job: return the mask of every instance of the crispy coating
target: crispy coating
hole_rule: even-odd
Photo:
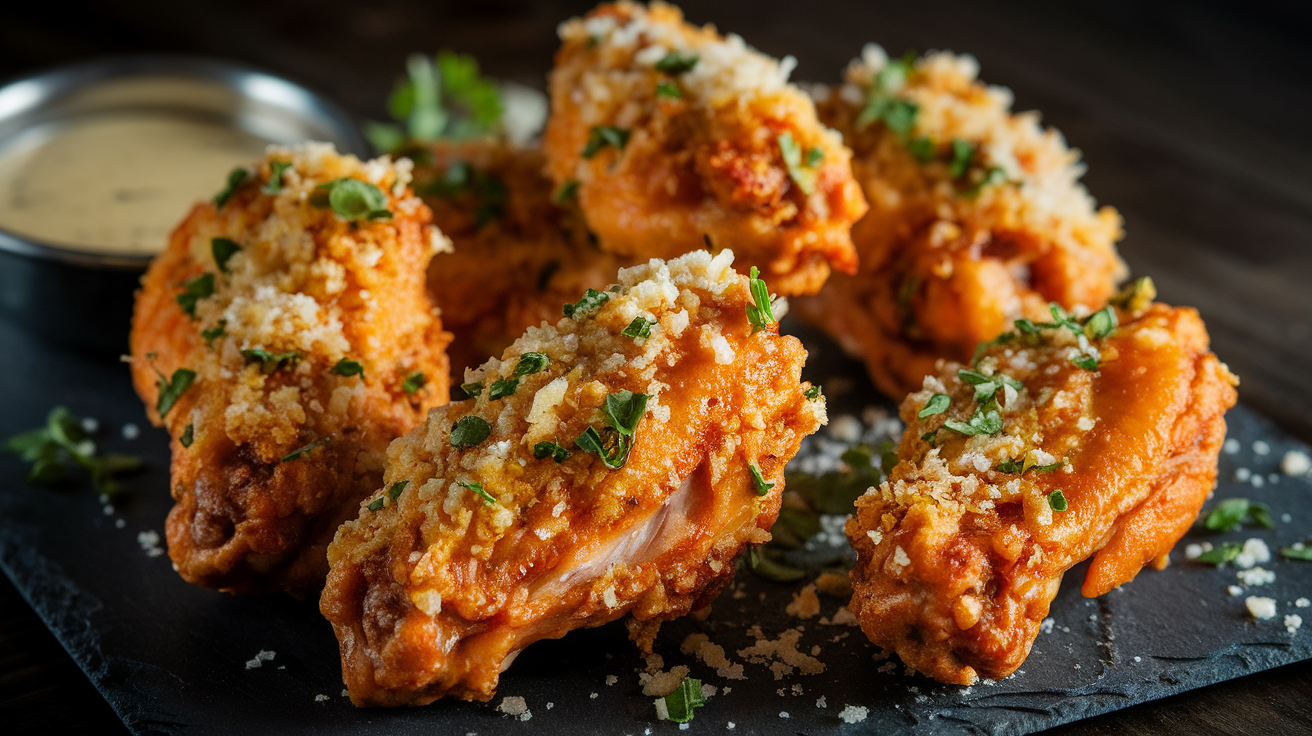
[[[815,294],[833,269],[853,273],[857,265],[849,228],[867,209],[850,167],[850,154],[837,135],[819,123],[811,98],[786,81],[794,61],[779,62],[747,47],[739,36],[720,37],[712,27],[697,28],[684,22],[678,8],[658,2],[648,8],[629,2],[602,5],[585,17],[561,25],[562,44],[550,80],[552,109],[543,138],[549,173],[559,187],[577,181],[579,205],[604,249],[631,256],[671,258],[702,247],[733,248],[742,262],[760,267],[778,294]],[[619,128],[628,140],[590,151],[599,127]],[[786,133],[798,147],[797,175],[790,175],[779,138]],[[696,62],[662,63],[672,51]]]
[[[798,316],[824,329],[850,353],[863,359],[874,383],[895,399],[917,389],[940,357],[965,362],[976,345],[1005,331],[1016,317],[1045,318],[1050,301],[1071,310],[1080,304],[1094,311],[1105,304],[1126,272],[1113,244],[1121,237],[1121,219],[1112,207],[1098,208],[1079,181],[1078,152],[1067,148],[1058,131],[1039,127],[1037,113],[1011,113],[1011,92],[976,81],[978,66],[972,57],[937,52],[916,60],[903,85],[885,98],[914,106],[914,125],[904,135],[881,120],[860,120],[872,90],[898,86],[882,49],[872,45],[847,70],[848,83],[832,91],[817,91],[821,121],[839,130],[854,153],[852,167],[870,203],[870,211],[851,231],[862,265],[856,276],[835,274],[818,297],[794,301]]]
[[[168,551],[178,571],[188,582],[233,592],[284,590],[299,596],[318,591],[328,571],[326,549],[336,529],[381,482],[386,445],[415,425],[427,409],[447,401],[448,368],[443,349],[449,339],[424,291],[423,271],[442,236],[430,227],[428,209],[404,187],[409,172],[382,159],[363,163],[319,143],[293,149],[274,149],[223,207],[199,203],[173,233],[166,249],[150,266],[138,295],[131,338],[133,381],[153,423],[165,426],[171,435],[173,508],[167,522]],[[344,176],[371,182],[386,193],[391,220],[347,222],[319,204],[320,185]],[[196,372],[195,381],[162,418],[156,410],[161,380],[182,367]],[[204,273],[213,275],[213,295],[196,300],[193,319],[177,300],[186,283]],[[241,247],[220,270],[213,252],[213,238],[228,238]],[[265,193],[272,161],[289,162],[278,194]],[[342,359],[359,362],[364,375],[338,375],[331,371]],[[428,384],[411,394],[402,387],[406,378],[421,372]],[[262,350],[288,359],[266,362],[242,350]],[[292,452],[317,441],[323,443],[297,459],[284,460]]]
[[[715,256],[698,251],[667,263],[658,260],[620,272],[619,286],[598,309],[530,330],[503,355],[469,376],[488,387],[478,397],[431,412],[425,423],[389,447],[386,485],[339,532],[329,551],[332,568],[320,603],[340,642],[345,683],[357,705],[423,704],[448,695],[471,700],[489,700],[503,671],[524,646],[632,614],[636,638],[649,640],[659,622],[705,607],[732,578],[735,558],[748,543],[766,542],[780,505],[784,467],[807,435],[825,421],[824,401],[807,399],[799,376],[806,352],[795,338],[778,335],[776,324],[754,333],[744,310],[751,301],[747,279],[733,272],[731,250]],[[607,404],[625,391],[650,396],[633,432],[628,462],[613,470],[574,441],[592,427],[608,451],[623,437],[604,423]],[[454,425],[484,420],[491,433],[470,447],[457,447]],[[620,334],[639,316],[652,322],[646,339]],[[490,398],[495,381],[519,376],[513,395]],[[519,369],[532,352],[550,357],[536,373]],[[557,460],[535,448],[552,441],[570,454]],[[772,488],[759,494],[749,466],[755,466]]]
[[[455,336],[448,350],[454,377],[501,353],[529,327],[560,319],[562,304],[576,300],[588,287],[601,290],[614,283],[619,268],[633,265],[634,260],[599,250],[590,240],[575,207],[556,205],[541,152],[486,139],[459,143],[440,142],[416,154],[415,189],[434,212],[434,222],[451,241],[453,249],[436,255],[428,267],[428,293],[441,310],[443,325]]]
[[[1081,592],[1093,598],[1133,578],[1147,562],[1164,559],[1195,518],[1215,482],[1217,456],[1225,435],[1224,412],[1235,403],[1237,379],[1209,350],[1206,328],[1194,310],[1156,304],[1094,345],[1103,359],[1095,372],[1070,362],[1079,347],[1067,328],[1043,330],[1041,337],[1019,338],[989,347],[976,367],[980,373],[1020,380],[1023,389],[998,388],[1002,425],[998,434],[966,436],[944,426],[949,421],[967,422],[978,407],[978,388],[960,379],[957,364],[946,364],[902,404],[901,415],[908,427],[898,452],[900,460],[885,483],[862,496],[846,531],[860,559],[852,572],[854,591],[851,607],[872,643],[896,651],[909,666],[943,682],[962,684],[1008,676],[1024,662],[1067,569],[1093,555]],[[947,394],[952,403],[945,413],[921,417],[935,394]],[[1069,507],[1061,512],[1049,494],[1060,489]]]

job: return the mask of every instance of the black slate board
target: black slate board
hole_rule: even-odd
[[[131,496],[107,512],[88,486],[54,490],[30,488],[21,482],[23,467],[11,456],[0,457],[0,565],[134,733],[212,732],[642,734],[673,733],[676,725],[656,721],[652,698],[642,696],[637,674],[643,663],[618,623],[533,645],[509,669],[492,704],[442,702],[418,709],[358,710],[342,697],[335,639],[313,603],[276,596],[238,598],[189,586],[171,571],[167,556],[148,556],[136,538],[143,530],[161,533],[169,505],[165,433],[147,427],[124,364],[37,341],[7,322],[0,322],[0,438],[39,424],[55,403],[100,420],[103,449],[142,455],[150,468],[130,481]],[[1264,565],[1278,574],[1275,582],[1244,593],[1275,598],[1280,614],[1270,621],[1254,621],[1225,587],[1236,583],[1234,570],[1182,561],[1185,543],[1263,538],[1272,548],[1303,540],[1312,523],[1312,481],[1273,474],[1286,450],[1308,448],[1241,404],[1227,416],[1239,452],[1223,454],[1217,498],[1244,496],[1270,504],[1279,520],[1275,530],[1251,529],[1217,535],[1195,529],[1182,541],[1167,571],[1146,570],[1133,582],[1095,601],[1079,596],[1077,567],[1052,607],[1053,629],[1041,636],[1021,671],[1005,681],[964,689],[877,670],[887,663],[853,626],[824,624],[842,602],[823,596],[821,616],[802,621],[783,612],[802,583],[782,585],[745,574],[722,596],[708,620],[668,623],[656,644],[667,666],[686,665],[706,683],[733,689],[710,698],[688,731],[732,733],[965,733],[1022,734],[1310,657],[1312,629],[1289,634],[1282,620],[1287,613],[1312,614],[1293,602],[1312,593],[1312,564],[1275,559]],[[801,651],[817,646],[827,668],[822,674],[775,677],[764,665],[745,663],[746,680],[725,680],[678,648],[688,633],[706,633],[739,663],[738,650],[755,642],[746,630],[755,623],[771,640],[787,629],[802,626]],[[812,352],[809,377],[829,384],[831,416],[880,403],[858,369],[823,338],[799,329]],[[524,696],[533,717],[524,723],[493,709],[503,696]],[[866,706],[869,718],[847,726],[836,715],[846,705]],[[1241,466],[1266,479],[1262,489],[1235,480]],[[141,438],[124,441],[118,431],[126,422],[143,426]],[[266,649],[277,655],[255,670],[245,663]],[[833,376],[847,377],[852,389],[839,393]],[[1269,443],[1269,454],[1254,454],[1255,440]]]

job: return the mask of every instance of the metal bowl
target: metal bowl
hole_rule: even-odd
[[[81,63],[13,81],[0,88],[0,150],[25,133],[98,114],[139,110],[170,113],[220,123],[275,144],[314,140],[331,142],[341,151],[363,156],[369,151],[353,120],[331,102],[290,81],[230,62],[186,56],[126,56]],[[97,253],[44,242],[0,228],[0,311],[20,325],[56,341],[122,352],[126,347],[135,290],[152,255]]]

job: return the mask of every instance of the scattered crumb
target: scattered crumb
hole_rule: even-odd
[[[589,697],[591,698],[589,699],[595,699],[599,697],[599,693],[595,692],[591,692]]]
[[[1270,445],[1266,442],[1262,440],[1257,440],[1252,443],[1252,449],[1255,454],[1260,456],[1264,456],[1269,454],[1271,450]]]
[[[731,692],[732,688],[727,686],[722,689],[722,693],[723,695],[727,695]]]
[[[81,419],[81,424],[84,431],[89,434],[95,434],[99,429],[99,422],[95,418],[89,417]]]
[[[317,694],[315,697],[315,702],[324,702],[330,700],[329,696],[322,694]]]
[[[1301,597],[1295,601],[1295,606],[1299,608],[1305,608],[1312,604],[1312,601],[1305,597]]]
[[[1185,549],[1185,558],[1189,560],[1194,560],[1212,549],[1212,544],[1205,542],[1203,543],[1192,543],[1187,545]]]
[[[802,633],[799,629],[789,629],[781,633],[778,639],[770,640],[760,637],[753,646],[737,651],[738,655],[756,664],[767,664],[772,657],[775,661],[769,665],[777,680],[781,680],[784,675],[793,673],[794,667],[806,675],[818,674],[825,671],[826,665],[817,659],[797,650],[797,645]]]
[[[689,673],[689,668],[685,666],[674,666],[669,672],[639,673],[639,680],[642,687],[642,693],[647,696],[656,696],[662,698],[674,691]]]
[[[1136,663],[1141,662],[1141,657],[1139,656],[1134,656],[1133,659]]]
[[[1242,587],[1238,585],[1229,585],[1227,589],[1228,594],[1233,597],[1238,597],[1242,595],[1244,591]]]
[[[137,540],[142,550],[146,552],[149,557],[157,557],[163,554],[165,550],[160,546],[160,535],[156,532],[152,530],[147,530],[138,533]]]
[[[736,725],[734,722],[730,721],[727,724],[726,729],[731,730],[735,729]]]
[[[1275,582],[1276,574],[1261,567],[1251,567],[1253,568],[1238,571],[1236,575],[1240,582],[1249,587],[1255,587]]]
[[[1054,619],[1050,618],[1046,618],[1041,623],[1040,628],[1040,632],[1044,634],[1048,634],[1052,633],[1055,623]]]
[[[663,696],[654,700],[654,705],[656,712],[657,720],[663,721],[668,719],[668,707]]]
[[[115,521],[115,527],[119,529],[123,529],[126,525],[126,521],[121,518]]]
[[[1298,450],[1292,450],[1285,453],[1281,461],[1280,468],[1283,473],[1290,476],[1295,476],[1304,475],[1312,471],[1312,459],[1305,452]]]
[[[826,696],[822,696],[817,699],[816,703],[816,707],[822,709],[827,709]]]
[[[343,697],[349,697],[349,690],[348,690],[344,688],[341,691],[340,696]]]
[[[860,441],[863,429],[860,421],[855,416],[843,414],[831,419],[827,427],[828,436],[838,441],[853,444]]]
[[[1288,523],[1292,522],[1292,515],[1288,513],[1281,514],[1281,521],[1284,523]]]
[[[136,424],[128,423],[123,426],[121,431],[122,437],[126,440],[133,440],[139,437],[140,433],[140,429]]]
[[[789,712],[785,711],[781,711],[778,716],[782,719],[786,719],[790,718]]]
[[[735,663],[728,659],[722,646],[712,643],[707,635],[698,633],[689,635],[681,645],[681,652],[685,654],[693,654],[706,665],[715,668],[717,676],[727,679],[736,680],[745,679],[742,663]]]
[[[862,722],[868,717],[869,709],[863,706],[857,706],[847,705],[838,715],[839,719],[845,723],[852,724]]]
[[[532,716],[524,698],[519,696],[506,696],[497,707],[496,710],[513,717],[518,717],[522,720],[527,720]]]
[[[1295,614],[1291,614],[1284,617],[1283,622],[1289,634],[1295,634],[1302,624],[1302,616]]]
[[[551,710],[554,706],[554,702],[549,702],[545,705],[547,710]]]
[[[246,669],[253,669],[261,667],[265,661],[273,661],[276,656],[276,652],[268,650],[261,650],[251,659],[246,662]]]
[[[793,600],[785,609],[787,613],[802,619],[808,619],[820,614],[820,604],[816,592],[816,584],[809,584],[793,596]]]
[[[707,683],[703,683],[702,690],[703,697],[708,698],[714,697],[717,693],[717,687]]]
[[[1253,473],[1246,467],[1241,467],[1235,470],[1234,479],[1242,483],[1247,483],[1250,479]]]
[[[605,683],[607,686],[611,686],[615,685],[618,681],[618,677],[614,675],[608,675],[605,679]]]
[[[1241,447],[1239,441],[1233,438],[1230,438],[1225,441],[1223,448],[1224,452],[1228,454],[1237,454]]]
[[[1234,559],[1234,566],[1243,569],[1252,568],[1255,564],[1265,563],[1271,561],[1271,554],[1268,546],[1263,540],[1256,538],[1250,538],[1245,542],[1241,551]]]
[[[852,595],[852,588],[850,575],[831,572],[825,572],[818,576],[815,582],[815,588],[819,593],[843,599],[850,599]]]
[[[852,613],[848,607],[842,606],[837,610],[835,614],[829,622],[829,624],[836,625],[859,626],[859,621],[856,616]]]
[[[1277,611],[1276,606],[1276,602],[1273,598],[1251,596],[1246,599],[1245,604],[1248,611],[1254,618],[1261,620],[1268,620],[1274,617]]]
[[[791,688],[791,692],[793,696],[800,696],[805,692],[801,684],[793,684]]]

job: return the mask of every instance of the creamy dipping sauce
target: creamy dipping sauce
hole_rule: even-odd
[[[43,135],[26,136],[0,152],[0,228],[44,243],[100,253],[153,254],[162,251],[168,235],[196,201],[208,199],[222,189],[229,171],[261,156],[269,141],[217,122],[154,111],[130,111],[76,119],[57,125]]]

